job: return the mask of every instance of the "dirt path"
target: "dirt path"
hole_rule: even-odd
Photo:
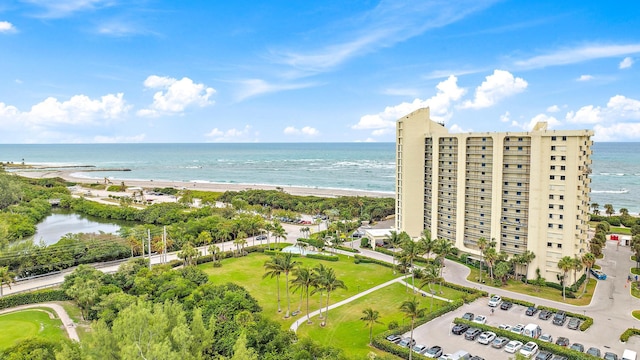
[[[26,309],[39,308],[46,307],[44,308],[49,308],[56,312],[57,316],[61,321],[67,333],[69,338],[76,341],[80,341],[75,327],[75,324],[61,305],[53,303],[39,303],[33,304],[23,305],[7,309],[0,310],[0,314],[4,314]]]

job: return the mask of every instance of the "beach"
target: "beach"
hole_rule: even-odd
[[[173,188],[181,190],[189,189],[194,190],[218,192],[252,190],[280,190],[291,195],[302,196],[333,197],[350,196],[358,196],[380,198],[390,198],[395,197],[393,193],[344,189],[335,189],[308,187],[265,185],[261,184],[234,184],[191,181],[193,182],[156,180],[137,180],[109,178],[109,181],[113,184],[118,185],[124,182],[127,187],[138,187],[146,189],[161,188]],[[102,182],[96,179],[79,176],[76,175],[83,171],[79,169],[38,169],[37,165],[32,167],[28,170],[16,171],[14,173],[21,176],[32,178],[50,178],[59,177],[67,181],[82,184],[93,184]]]

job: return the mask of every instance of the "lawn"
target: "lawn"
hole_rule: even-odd
[[[554,288],[544,286],[539,288],[531,284],[526,284],[520,281],[510,280],[506,284],[498,288],[545,299],[562,302],[573,305],[580,306],[588,305],[592,298],[597,282],[597,280],[591,278],[588,284],[587,291],[581,298],[573,299],[567,298],[565,302],[562,297],[562,291]],[[471,268],[471,272],[467,278],[470,281],[479,283],[478,279],[479,275],[479,269]],[[483,279],[490,279],[487,273],[483,274]],[[582,294],[582,286],[576,293],[576,295]],[[492,287],[488,282],[482,285]]]
[[[69,316],[74,322],[76,325],[76,331],[81,342],[85,339],[87,335],[90,330],[90,321],[85,321],[82,317],[80,308],[74,303],[70,301],[61,301],[56,303],[60,304],[63,307]]]
[[[373,335],[386,331],[388,323],[395,321],[401,326],[408,323],[399,308],[403,301],[410,299],[414,295],[405,291],[406,287],[398,283],[378,290],[368,295],[330,311],[327,327],[319,327],[318,318],[312,318],[313,324],[309,325],[305,324],[300,326],[297,333],[299,337],[307,336],[321,343],[343,349],[348,359],[366,359],[369,352],[374,352],[379,355],[387,354],[367,345],[369,341],[369,329],[360,318],[363,316],[362,311],[369,307],[380,312],[379,320],[383,324],[376,324],[373,328]],[[430,308],[430,299],[420,297],[421,307]],[[433,310],[446,304],[444,301],[433,300]]]
[[[58,339],[60,340],[66,338],[66,333],[61,329],[62,323],[58,318],[50,319],[49,314],[54,312],[50,309],[42,308],[48,312],[33,309],[18,311],[0,315],[0,351],[13,345],[16,341],[35,336],[42,337],[54,340]]]
[[[634,297],[639,298],[640,298],[640,282],[632,282],[631,291],[631,293]]]
[[[221,284],[232,282],[242,286],[248,290],[250,294],[256,298],[261,306],[265,315],[279,322],[287,328],[300,316],[283,319],[286,311],[286,295],[284,274],[280,280],[280,288],[282,313],[277,313],[277,296],[276,279],[262,278],[265,272],[264,263],[271,257],[260,253],[252,253],[245,257],[224,259],[221,267],[214,268],[211,263],[200,264],[199,268],[205,271],[209,276],[210,283]],[[343,281],[348,289],[344,290],[341,289],[331,293],[330,303],[338,302],[365,290],[393,279],[398,276],[393,274],[391,269],[380,265],[367,263],[354,264],[353,259],[345,256],[340,256],[340,260],[336,262],[325,261],[301,257],[295,259],[304,265],[312,267],[321,262],[326,266],[334,269],[337,278]],[[294,293],[291,288],[291,311],[297,310],[300,303],[300,292]],[[310,297],[310,311],[316,310],[319,305],[319,294]],[[290,280],[294,278],[293,274],[289,275]],[[305,304],[301,308],[304,313]],[[326,294],[322,299],[326,301]]]
[[[640,320],[640,310],[635,310],[632,312],[632,316],[638,320]]]

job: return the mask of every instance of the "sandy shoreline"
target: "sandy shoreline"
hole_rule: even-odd
[[[350,196],[361,196],[379,198],[393,198],[395,194],[380,192],[355,190],[284,186],[247,184],[232,184],[214,183],[171,181],[147,181],[120,179],[108,179],[114,184],[119,184],[124,181],[125,185],[129,187],[156,188],[172,187],[179,189],[188,189],[219,192],[232,191],[240,191],[249,189],[272,190],[282,189],[283,191],[292,195],[305,196],[331,197]],[[14,173],[24,177],[35,178],[46,178],[59,177],[71,182],[82,183],[95,183],[100,181],[95,179],[73,176],[74,173],[81,173],[82,169],[76,169],[70,170],[54,170],[44,169],[40,170],[36,169],[24,171],[15,171]]]

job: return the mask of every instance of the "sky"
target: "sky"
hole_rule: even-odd
[[[3,0],[0,4],[0,143],[20,144],[45,143],[364,142],[395,142],[395,120],[419,108],[430,106],[432,119],[443,122],[451,132],[486,131],[527,131],[538,121],[546,121],[551,129],[594,129],[594,141],[640,141],[640,5],[639,1],[562,0],[510,1],[476,0],[250,1],[88,0]]]

